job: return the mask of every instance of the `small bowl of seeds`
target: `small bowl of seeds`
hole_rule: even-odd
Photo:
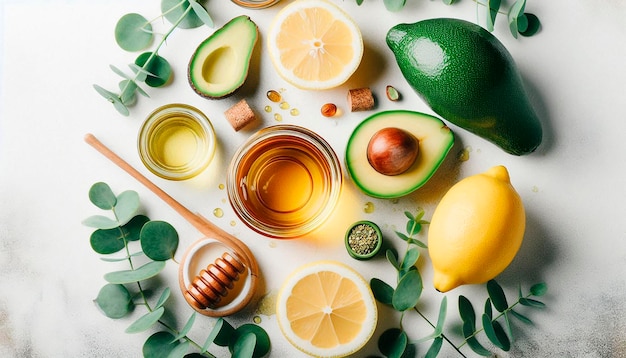
[[[358,260],[368,260],[375,256],[380,250],[382,246],[383,237],[379,227],[374,223],[370,221],[358,221],[350,226],[345,235],[345,246],[350,256]]]

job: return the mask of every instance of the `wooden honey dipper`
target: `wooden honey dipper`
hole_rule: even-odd
[[[107,147],[92,134],[87,134],[84,139],[90,145],[153,192],[208,238],[213,238],[231,249],[233,253],[225,253],[193,279],[189,286],[185,286],[182,270],[179,270],[179,282],[186,301],[199,313],[209,316],[218,317],[230,315],[237,312],[246,306],[254,296],[258,285],[259,277],[259,269],[257,261],[247,245],[223,230],[199,214],[193,213],[152,182],[128,163]],[[235,304],[228,308],[216,310],[212,310],[234,285],[234,281],[238,280],[240,274],[244,273],[247,269],[249,270],[250,286],[244,297]]]

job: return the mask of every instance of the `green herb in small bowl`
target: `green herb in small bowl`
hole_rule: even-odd
[[[350,226],[345,235],[345,246],[350,256],[358,260],[368,260],[375,256],[380,250],[382,246],[383,237],[379,227],[374,223],[370,221],[359,221]]]

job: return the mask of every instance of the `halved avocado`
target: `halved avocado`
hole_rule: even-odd
[[[258,27],[248,16],[242,15],[233,19],[216,31],[199,45],[192,56],[188,68],[188,81],[195,92],[204,97],[214,99],[224,98],[230,95],[243,85],[247,77],[253,51],[258,38]]]
[[[347,145],[345,157],[346,165],[349,174],[359,189],[369,196],[383,198],[396,198],[409,194],[423,185],[429,180],[440,165],[454,144],[454,133],[440,119],[423,113],[405,110],[382,111],[367,118],[356,127],[351,135]],[[399,173],[394,172],[386,173],[379,168],[375,169],[376,164],[368,154],[368,148],[372,139],[385,132],[391,133],[395,137],[399,137],[394,133],[403,132],[407,134],[401,137],[412,137],[417,141],[418,147],[416,151],[417,155],[411,165]],[[400,140],[389,140],[390,146],[388,155],[392,156],[399,148],[391,148],[397,143],[408,142]]]

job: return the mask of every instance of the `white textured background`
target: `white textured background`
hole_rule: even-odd
[[[326,257],[346,262],[368,278],[377,277],[393,282],[394,270],[382,259],[365,263],[351,260],[342,247],[342,231],[329,226],[319,236],[284,242],[259,237],[237,222],[219,185],[225,182],[225,168],[234,150],[253,130],[235,133],[222,116],[223,110],[245,97],[262,118],[261,127],[276,123],[262,108],[270,102],[263,96],[268,89],[286,88],[284,96],[291,105],[300,109],[300,117],[284,116],[284,122],[307,126],[326,138],[342,158],[346,140],[356,124],[371,113],[346,114],[334,120],[321,117],[318,111],[323,102],[334,102],[345,109],[345,92],[350,88],[368,86],[379,96],[378,110],[399,108],[431,112],[404,81],[384,40],[387,29],[399,22],[413,22],[430,17],[455,17],[475,21],[475,4],[468,0],[451,7],[429,0],[411,0],[402,13],[386,13],[381,1],[368,0],[359,8],[350,0],[333,0],[352,14],[362,30],[366,49],[360,70],[346,85],[332,91],[314,92],[296,90],[277,77],[263,47],[271,18],[285,3],[262,11],[246,11],[224,0],[209,1],[208,8],[219,27],[236,15],[247,14],[258,24],[261,35],[248,83],[233,98],[209,102],[194,94],[185,80],[185,66],[196,45],[214,30],[207,29],[177,30],[160,53],[173,64],[175,81],[165,89],[149,89],[151,99],[141,98],[128,118],[122,117],[90,87],[94,82],[111,89],[118,83],[108,64],[124,67],[136,57],[117,48],[112,35],[116,20],[127,12],[138,12],[151,19],[160,13],[158,1],[66,1],[2,0],[0,10],[0,357],[140,357],[142,344],[149,333],[124,334],[125,327],[143,311],[139,307],[132,318],[113,320],[104,317],[92,303],[104,281],[101,275],[126,266],[102,262],[89,246],[90,229],[80,225],[81,219],[100,212],[88,202],[87,191],[95,181],[107,181],[115,191],[137,190],[142,198],[142,210],[152,218],[171,222],[182,236],[178,256],[200,235],[161,201],[85,144],[82,137],[91,131],[145,174],[135,148],[137,131],[146,115],[159,105],[181,101],[197,106],[211,118],[220,139],[220,154],[203,179],[177,183],[151,178],[186,206],[213,219],[220,226],[247,242],[257,257],[267,283],[265,292],[271,299],[288,273],[302,263]],[[528,0],[527,10],[538,15],[544,25],[540,35],[516,40],[509,35],[503,15],[497,21],[495,34],[512,52],[545,127],[545,141],[536,153],[523,157],[510,156],[490,144],[454,127],[458,140],[443,168],[425,188],[396,202],[370,199],[354,191],[348,179],[344,194],[350,204],[335,218],[344,225],[361,218],[378,222],[393,245],[403,247],[393,236],[393,229],[405,227],[402,211],[423,207],[428,219],[444,189],[459,179],[500,163],[508,167],[514,184],[525,202],[528,215],[528,231],[517,259],[498,279],[512,297],[518,287],[545,280],[549,287],[545,311],[525,311],[536,326],[516,325],[516,340],[510,353],[497,356],[526,357],[626,357],[626,208],[626,140],[626,64],[626,3],[618,0],[604,1]],[[170,303],[180,328],[191,312],[177,292],[176,263],[169,262],[161,280],[175,292]],[[274,315],[260,315],[272,341],[272,357],[298,356],[278,331]],[[426,288],[420,305],[425,313],[435,319],[440,296],[431,289],[430,267],[426,259],[421,266]],[[448,293],[450,330],[457,317],[455,301],[459,293],[478,298],[474,306],[482,306],[482,288],[465,287]],[[431,333],[414,314],[404,322],[414,339]],[[377,334],[398,323],[398,316],[381,306]],[[191,335],[202,342],[215,321],[199,317]],[[393,84],[404,96],[400,103],[385,101],[383,92],[386,85]],[[229,319],[235,324],[250,322],[257,313],[256,305]],[[471,148],[469,161],[461,163],[454,158],[465,147]],[[374,340],[358,356],[378,354]],[[371,215],[361,210],[367,200],[377,208]],[[215,207],[225,210],[222,219],[211,215]],[[447,347],[443,356],[456,356]],[[162,32],[168,27],[158,22],[156,26]]]

